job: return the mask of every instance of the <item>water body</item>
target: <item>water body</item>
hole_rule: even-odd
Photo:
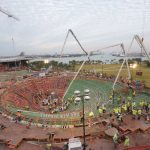
[[[88,57],[86,56],[82,56],[78,57],[70,57],[54,58],[53,57],[47,58],[37,58],[30,61],[31,62],[38,61],[42,61],[46,60],[50,61],[54,60],[59,62],[68,63],[73,60],[80,61],[88,60]],[[124,57],[121,57],[113,56],[110,54],[99,54],[101,55],[96,55],[90,56],[90,60],[99,60],[104,61],[102,62],[108,64],[112,63],[116,63],[119,61],[117,60],[124,59]],[[139,58],[141,57],[128,57],[128,59]],[[146,58],[147,57],[142,57],[142,60],[145,60]]]

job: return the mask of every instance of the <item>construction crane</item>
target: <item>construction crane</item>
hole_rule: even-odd
[[[0,7],[0,12],[1,12],[9,17],[10,17],[16,20],[16,21],[20,21],[20,19],[8,12]]]

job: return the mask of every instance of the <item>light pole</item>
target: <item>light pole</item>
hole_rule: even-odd
[[[75,101],[77,100],[77,102],[82,101],[82,116],[81,120],[82,120],[83,134],[83,150],[86,150],[86,145],[87,147],[85,136],[86,136],[85,129],[85,105],[84,107],[85,100],[88,101],[86,100],[90,100],[90,95],[89,97],[90,90],[89,89],[85,89],[84,92],[84,94],[82,95],[80,95],[80,91],[76,91],[74,92],[75,96],[76,96]]]

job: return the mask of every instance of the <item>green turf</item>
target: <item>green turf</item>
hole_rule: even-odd
[[[90,80],[84,79],[82,80],[75,80],[71,86],[65,97],[65,101],[66,100],[74,95],[74,91],[77,90],[81,91],[81,94],[83,94],[84,89],[89,89],[90,91],[90,95],[91,99],[89,101],[85,101],[85,108],[88,110],[94,110],[96,109],[96,105],[97,103],[101,103],[101,104],[108,101],[109,97],[112,93],[112,89],[113,83],[111,82],[99,80]],[[69,110],[77,110],[81,109],[82,105],[82,102],[81,102],[77,104],[77,105],[73,103],[69,106]],[[115,89],[118,90],[121,88],[123,88],[119,85],[116,85]]]
[[[112,92],[112,87],[113,83],[109,81],[95,80],[88,80],[84,79],[80,80],[78,79],[74,81],[70,88],[65,97],[66,100],[68,100],[68,98],[73,96],[75,90],[79,90],[83,92],[84,89],[88,88],[90,91],[90,95],[91,99],[89,101],[85,101],[85,111],[86,117],[90,111],[93,111],[95,115],[98,115],[98,111],[96,105],[97,102],[101,103],[99,104],[106,103],[107,103],[109,98],[108,98]],[[61,121],[56,123],[59,124],[63,124],[63,120],[66,119],[76,118],[80,118],[79,112],[83,111],[82,110],[82,102],[76,104],[73,102],[71,103],[70,103],[69,107],[66,111],[62,113],[50,114],[46,114],[42,112],[38,112],[22,110],[22,114],[28,118],[39,118],[42,123],[43,121],[41,120],[50,120],[53,118],[61,119],[59,120]],[[119,92],[119,94],[115,94],[115,102],[113,105],[112,102],[107,104],[106,106],[107,110],[107,112],[112,110],[112,109],[120,104],[117,99],[119,95],[124,96],[126,99],[128,96],[132,96],[130,94],[124,95],[124,94]],[[144,89],[143,93],[139,94],[138,93],[134,99],[137,103],[138,106],[138,103],[143,99],[148,101],[150,96],[150,95],[149,91],[145,91]],[[16,108],[12,106],[9,106],[8,110],[13,114],[15,114],[19,108]],[[117,92],[118,91],[122,88],[123,88],[121,85],[117,84],[115,88]],[[51,121],[50,124],[52,123]]]
[[[18,78],[16,79],[21,79],[18,77],[21,77],[28,74],[32,74],[28,71],[26,70],[20,70],[22,71],[17,71],[5,72],[1,72],[0,75],[0,82],[10,81],[12,79],[16,77]]]
[[[82,69],[89,71],[91,70],[95,70],[97,72],[102,72],[107,74],[108,75],[115,75],[115,76],[117,75],[120,68],[121,64],[103,64],[103,66],[102,68],[102,64],[85,64]],[[147,67],[145,64],[139,65],[139,63],[135,69],[130,68],[131,76],[132,74],[133,79],[137,80],[141,80],[146,82],[145,83],[149,88],[150,86],[150,67]],[[125,66],[124,66],[120,74],[120,76],[127,77],[128,73],[127,71],[127,67]],[[143,75],[142,76],[138,76],[136,75],[136,71],[140,71],[139,70],[143,72]],[[76,65],[75,70],[79,70],[77,69],[81,66],[80,65]]]

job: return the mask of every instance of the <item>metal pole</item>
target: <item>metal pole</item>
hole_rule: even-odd
[[[82,96],[82,100],[83,106],[82,104],[83,108],[82,111],[83,109],[83,141],[84,139],[83,144],[83,150],[86,150],[86,145],[85,132],[85,117],[84,104],[84,96]]]

